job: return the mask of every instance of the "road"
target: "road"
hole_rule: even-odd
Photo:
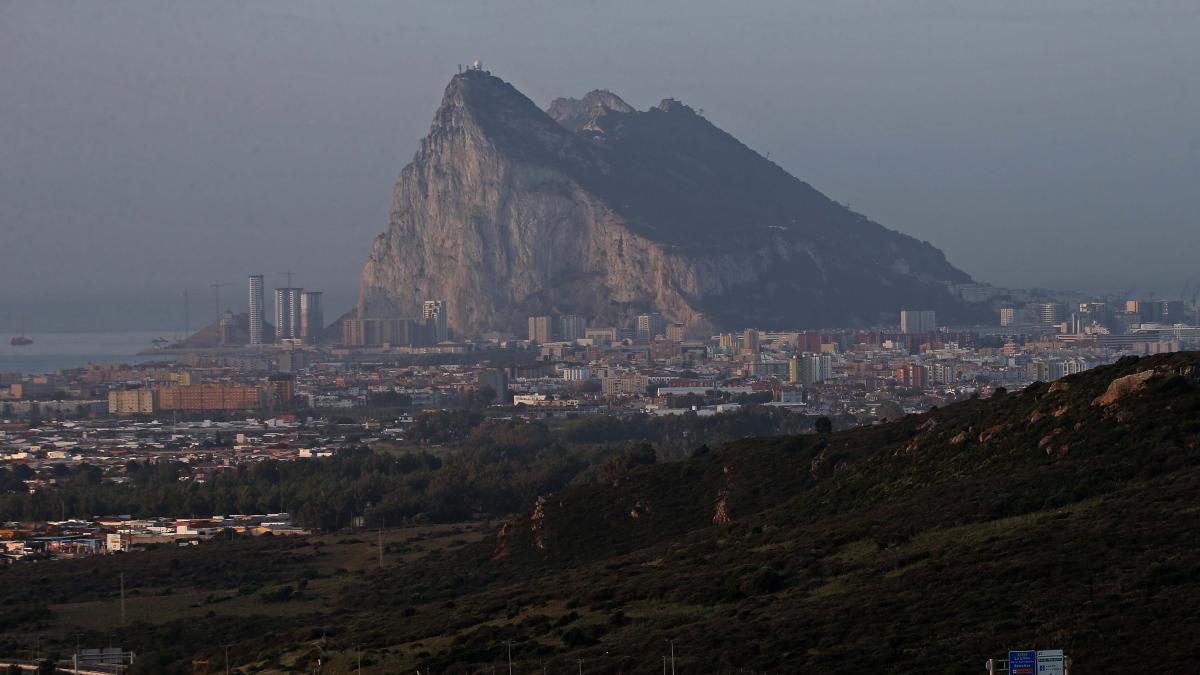
[[[77,670],[73,668],[68,663],[65,668],[61,663],[58,668],[57,673],[66,673],[82,675],[114,675],[119,672],[120,666],[111,665],[82,666]],[[0,658],[0,669],[6,669],[14,665],[21,669],[24,672],[37,672],[37,662],[31,660],[11,659]]]

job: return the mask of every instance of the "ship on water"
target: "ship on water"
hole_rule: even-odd
[[[26,337],[24,327],[25,321],[23,315],[21,318],[21,330],[19,334],[10,339],[10,345],[15,346],[25,346],[33,344],[33,340]]]

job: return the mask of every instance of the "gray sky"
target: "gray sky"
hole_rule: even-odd
[[[1001,285],[1179,291],[1200,254],[1200,3],[1110,0],[729,2],[690,0],[342,2],[270,1],[39,2],[0,0],[0,303],[51,305],[67,297],[103,304],[134,297],[150,312],[171,313],[184,289],[212,308],[212,281],[233,281],[223,304],[242,309],[246,273],[265,272],[269,285],[282,285],[284,269],[297,271],[296,284],[328,291],[330,315],[350,305],[371,240],[386,224],[391,185],[424,134],[448,77],[475,57],[538,102],[607,87],[642,109],[669,95],[703,109],[709,119],[830,196],[886,225],[930,241],[977,279]]]

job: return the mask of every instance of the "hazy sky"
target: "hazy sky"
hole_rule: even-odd
[[[15,299],[49,306],[67,297],[102,304],[133,297],[153,308],[173,304],[185,289],[212,308],[211,282],[232,282],[223,304],[242,309],[246,273],[267,273],[269,285],[283,285],[282,271],[296,270],[296,284],[329,292],[330,315],[351,303],[372,238],[386,226],[391,188],[401,167],[410,159],[457,64],[477,59],[542,105],[554,97],[608,87],[640,109],[671,95],[705,111],[706,117],[820,190],[888,226],[930,241],[977,279],[1000,285],[1156,289],[1173,294],[1200,269],[1200,3],[1145,0],[722,2],[688,0],[344,2],[262,1],[47,2],[0,0],[0,300],[11,314]]]

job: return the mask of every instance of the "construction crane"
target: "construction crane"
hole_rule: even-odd
[[[292,280],[294,273],[290,270],[279,273],[285,276],[287,280],[286,288],[292,288]]]
[[[221,319],[220,298],[220,287],[231,285],[230,282],[216,282],[210,285],[214,290],[214,295],[216,311],[216,321],[219,323]]]

